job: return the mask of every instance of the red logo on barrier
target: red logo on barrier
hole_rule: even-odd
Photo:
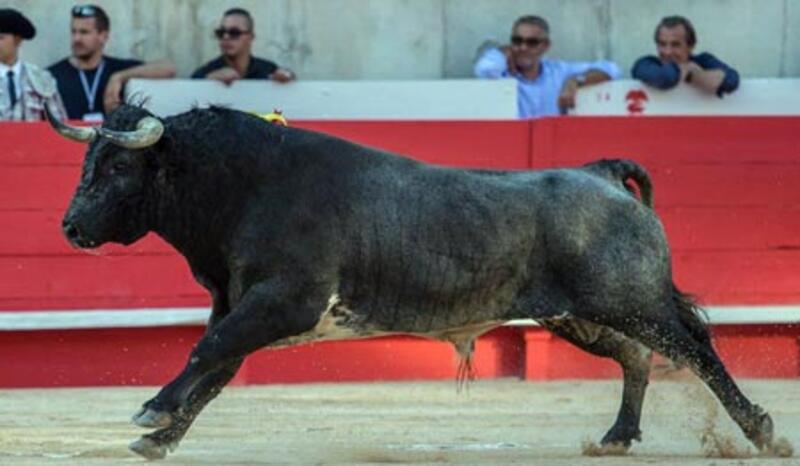
[[[626,94],[625,99],[628,103],[627,108],[628,112],[633,115],[640,114],[644,113],[645,108],[645,104],[649,99],[647,93],[642,89],[632,89]]]

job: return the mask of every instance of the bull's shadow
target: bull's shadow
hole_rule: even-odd
[[[771,447],[774,429],[769,415],[742,395],[712,347],[707,329],[693,301],[673,285],[669,249],[662,226],[652,209],[652,186],[647,172],[633,161],[603,160],[578,168],[515,172],[458,169],[433,166],[317,133],[269,123],[251,114],[212,106],[160,120],[138,106],[125,105],[114,111],[100,128],[71,127],[48,117],[59,134],[88,144],[81,180],[63,221],[63,233],[74,247],[93,248],[107,242],[130,244],[153,230],[185,256],[197,281],[212,293],[213,309],[206,333],[195,346],[183,371],[132,418],[137,425],[157,429],[131,444],[133,451],[149,459],[160,458],[176,447],[199,412],[232,379],[246,355],[261,348],[312,341],[398,333],[414,334],[451,342],[464,360],[470,360],[474,339],[510,319],[531,318],[586,351],[618,361],[625,376],[619,417],[601,441],[612,450],[625,450],[640,437],[639,423],[653,349],[690,368],[707,384],[748,437],[760,450]],[[642,196],[638,199],[629,183],[635,183]]]

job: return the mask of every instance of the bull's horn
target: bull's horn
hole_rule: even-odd
[[[133,131],[116,131],[103,128],[99,128],[99,134],[119,146],[130,149],[138,149],[147,147],[156,143],[162,137],[164,130],[163,124],[159,119],[149,116],[140,119],[137,125],[137,129]]]
[[[97,130],[93,127],[87,127],[71,126],[64,123],[54,116],[48,104],[46,103],[44,107],[45,113],[48,120],[52,127],[61,135],[69,139],[84,143],[88,143],[97,137]]]

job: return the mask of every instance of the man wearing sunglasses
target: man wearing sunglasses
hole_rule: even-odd
[[[521,118],[528,118],[564,114],[575,105],[575,96],[580,87],[618,78],[620,74],[619,69],[613,62],[603,60],[592,62],[572,62],[542,58],[550,47],[549,26],[546,20],[538,16],[529,15],[518,18],[513,24],[510,44],[502,47],[490,47],[483,51],[475,64],[474,73],[478,78],[515,78],[518,84],[518,113]]]
[[[249,12],[241,8],[233,8],[226,11],[219,26],[214,33],[219,42],[221,56],[207,63],[195,71],[191,77],[195,79],[214,79],[229,84],[239,79],[269,79],[277,82],[284,83],[294,80],[295,76],[293,72],[285,68],[280,67],[271,61],[256,57],[251,54],[252,44],[254,37],[254,22]]]
[[[165,60],[147,63],[133,59],[122,59],[104,55],[104,48],[109,39],[110,25],[109,17],[103,9],[95,5],[77,5],[71,9],[71,55],[47,68],[55,76],[70,119],[81,119],[93,121],[102,120],[106,114],[115,108],[122,102],[125,83],[132,78],[171,78],[175,76],[175,66],[170,62]]]
[[[681,16],[670,16],[662,19],[655,29],[654,35],[658,56],[645,56],[636,61],[631,72],[633,77],[660,89],[670,89],[683,82],[703,91],[721,97],[725,94],[733,92],[738,88],[739,78],[738,72],[708,52],[692,55],[696,41],[695,29],[689,20]]]
[[[0,8],[0,121],[39,121],[45,119],[44,104],[48,104],[57,117],[63,118],[65,111],[54,79],[50,73],[31,63],[21,60],[19,51],[23,40],[32,40],[37,32],[34,26],[20,11],[9,8]]]

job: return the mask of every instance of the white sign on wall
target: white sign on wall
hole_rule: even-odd
[[[380,81],[301,81],[284,84],[263,80],[242,80],[228,86],[214,80],[144,80],[136,79],[129,82],[125,90],[128,95],[140,95],[148,99],[145,106],[156,115],[167,116],[187,111],[194,106],[223,105],[245,111],[268,113],[278,108],[290,119],[403,119],[474,120],[513,119],[517,118],[516,82],[512,80],[476,80]]]
[[[159,116],[168,116],[186,111],[194,106],[223,105],[246,111],[267,113],[279,107],[290,119],[321,119],[482,120],[517,119],[516,83],[513,79],[490,80],[359,81],[301,81],[285,84],[253,80],[239,81],[230,86],[207,80],[137,80],[130,81],[125,91],[130,95],[135,93],[148,98],[147,108]],[[743,79],[737,91],[722,98],[704,93],[685,84],[666,91],[647,86],[636,80],[620,80],[583,88],[578,93],[573,115],[618,115],[637,116],[660,115],[800,115],[800,79]]]
[[[682,84],[673,89],[664,91],[643,84],[635,80],[618,80],[584,88],[579,91],[576,100],[576,108],[569,114],[578,115],[625,115],[636,116],[661,115],[800,115],[800,79],[746,79],[740,81],[740,86],[734,93],[726,95],[722,98],[702,92],[686,84]]]

